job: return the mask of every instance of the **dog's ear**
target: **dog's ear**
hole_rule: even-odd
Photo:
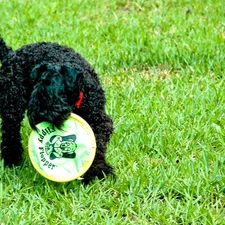
[[[48,64],[46,63],[41,63],[43,64],[39,64],[32,69],[34,70],[32,70],[30,75],[31,81],[33,84],[37,83],[38,78],[39,79],[43,72],[47,70],[47,68]]]
[[[73,91],[77,85],[79,88],[83,77],[83,74],[78,70],[68,66],[62,66],[61,69],[61,73],[64,74],[65,78],[65,82],[67,87],[69,91]]]

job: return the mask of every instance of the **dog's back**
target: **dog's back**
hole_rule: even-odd
[[[11,47],[7,46],[5,42],[0,35],[0,61],[3,62],[3,60],[8,54],[13,52],[15,55],[15,57],[10,57],[3,63],[9,64],[13,64],[15,59],[17,64],[20,64],[20,68],[22,69],[25,76],[30,73],[34,66],[43,62],[55,64],[65,64],[69,65],[78,70],[83,71],[83,67],[98,80],[98,77],[94,70],[91,66],[80,54],[76,52],[71,48],[61,45],[57,43],[49,42],[39,42],[25,45],[18,49],[13,51]]]

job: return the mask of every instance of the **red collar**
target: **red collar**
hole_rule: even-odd
[[[81,103],[83,99],[84,93],[83,92],[84,90],[83,87],[79,94],[79,97],[76,103],[75,102],[75,107],[78,108],[80,108]]]

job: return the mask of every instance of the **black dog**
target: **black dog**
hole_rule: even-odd
[[[80,116],[89,123],[92,128],[96,138],[97,149],[95,158],[93,163],[89,170],[84,174],[84,182],[87,183],[94,177],[102,178],[106,175],[112,173],[112,167],[106,163],[105,156],[107,144],[113,131],[113,124],[111,118],[105,113],[105,105],[106,101],[104,92],[100,83],[98,76],[92,67],[86,61],[82,56],[66,46],[62,46],[56,43],[43,42],[26,45],[15,51],[10,47],[6,46],[4,41],[0,36],[0,60],[2,63],[0,70],[0,113],[2,120],[2,137],[1,150],[5,165],[18,164],[21,159],[22,151],[20,132],[20,124],[23,119],[26,108],[30,125],[34,130],[39,122],[47,121],[60,128],[63,122],[72,112]]]

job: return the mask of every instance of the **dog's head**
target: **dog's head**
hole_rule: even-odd
[[[28,116],[29,122],[32,128],[35,129],[37,124],[43,121],[49,122],[60,128],[64,120],[69,116],[72,111],[72,102],[78,92],[79,84],[81,82],[82,74],[77,70],[66,65],[59,65],[53,64],[43,63],[36,66],[32,71],[30,76],[33,87],[28,107]]]

